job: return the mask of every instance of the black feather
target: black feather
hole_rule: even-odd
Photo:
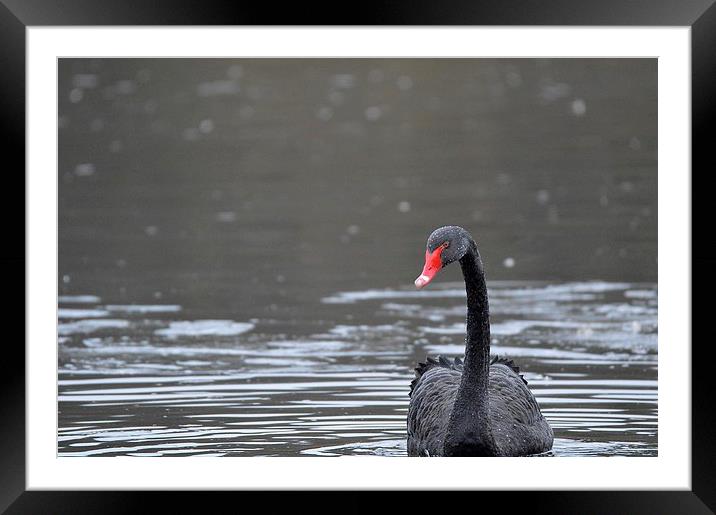
[[[520,374],[520,369],[518,365],[512,359],[502,358],[497,355],[494,355],[491,361],[491,365],[494,364],[502,364],[507,366],[515,372],[522,380],[525,384],[529,384],[527,381],[522,374]]]
[[[463,373],[464,364],[462,359],[455,357],[452,362],[444,356],[440,356],[436,359],[432,357],[428,356],[425,362],[419,362],[415,369],[415,376],[410,385],[410,396],[419,380],[429,369],[436,367],[442,367],[452,369]],[[529,384],[520,371],[520,367],[511,359],[503,358],[493,354],[490,365],[499,364],[505,365],[515,372],[522,380],[525,384]]]
[[[417,367],[415,369],[415,376],[410,385],[410,395],[411,395],[419,379],[429,370],[435,367],[442,367],[451,369],[462,372],[463,368],[462,360],[455,358],[453,362],[442,356],[438,356],[438,360],[429,356],[426,358],[426,362],[419,362]]]

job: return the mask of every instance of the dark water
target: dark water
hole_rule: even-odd
[[[556,455],[656,455],[657,449],[656,60],[137,60],[60,60],[59,114],[59,395],[58,450],[61,455],[266,455],[405,454],[405,419],[412,368],[428,354],[460,355],[464,333],[464,295],[458,267],[445,270],[427,291],[416,292],[411,283],[422,267],[425,239],[435,226],[459,223],[474,233],[486,264],[492,305],[493,351],[517,359],[554,430]]]

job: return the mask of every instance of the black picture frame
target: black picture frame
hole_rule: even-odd
[[[692,120],[692,277],[698,274],[698,281],[692,281],[692,319],[710,309],[707,293],[713,290],[716,249],[713,238],[695,239],[696,229],[709,226],[710,212],[696,197],[708,195],[709,189],[693,187],[706,181],[701,178],[716,169],[711,128],[716,110],[716,13],[714,0],[504,0],[497,2],[478,0],[447,1],[371,2],[342,6],[298,3],[246,5],[240,2],[200,0],[161,0],[140,2],[136,0],[0,0],[0,102],[3,157],[14,158],[5,171],[6,194],[2,207],[5,232],[10,237],[0,258],[5,265],[4,284],[19,292],[25,274],[10,272],[25,267],[25,225],[15,222],[19,212],[25,213],[25,178],[17,171],[25,165],[25,29],[29,26],[68,25],[454,25],[691,26]],[[534,513],[713,513],[716,509],[716,437],[711,430],[716,424],[710,362],[706,357],[710,338],[698,339],[694,330],[692,341],[692,491],[486,492],[468,494],[497,504]],[[136,492],[55,492],[25,491],[25,355],[18,339],[8,337],[1,381],[0,424],[0,511],[13,514],[40,513],[116,513],[149,511],[149,503],[156,500],[162,511],[189,512],[214,506],[216,499],[207,500],[207,494]],[[355,492],[342,493],[335,501],[325,492],[320,503],[305,500],[306,492],[272,494],[270,507],[276,507],[279,500],[292,510],[364,512],[382,503]],[[413,493],[401,503],[404,509],[428,509],[464,501],[454,494],[420,495]],[[267,498],[255,499],[256,493],[220,493],[232,507],[265,506]],[[13,301],[4,313],[7,321],[24,319],[25,303]],[[697,292],[704,292],[704,302],[696,302]],[[704,327],[703,323],[693,325],[693,330]]]

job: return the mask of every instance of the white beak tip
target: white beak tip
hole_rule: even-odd
[[[415,285],[418,289],[422,288],[430,282],[430,277],[429,277],[425,275],[420,275],[415,281]]]

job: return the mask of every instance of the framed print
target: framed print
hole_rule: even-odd
[[[703,343],[692,344],[692,312],[708,304],[692,302],[692,281],[705,291],[710,284],[710,240],[692,238],[692,224],[708,223],[692,209],[692,167],[706,169],[713,159],[706,150],[713,111],[715,9],[710,2],[603,4],[456,4],[442,8],[381,9],[367,19],[312,21],[300,13],[240,10],[217,4],[126,8],[119,3],[102,5],[5,2],[1,8],[7,153],[18,156],[27,201],[24,255],[7,257],[10,266],[25,262],[25,352],[7,372],[3,507],[10,513],[36,512],[51,504],[58,511],[136,510],[149,496],[135,490],[349,490],[356,507],[364,505],[359,490],[525,491],[515,495],[547,512],[709,512],[713,507],[709,391]]]

